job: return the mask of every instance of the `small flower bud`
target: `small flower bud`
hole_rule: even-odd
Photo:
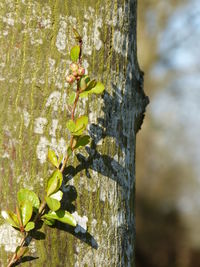
[[[79,76],[83,76],[85,73],[85,69],[83,67],[79,67],[78,70],[78,74]]]
[[[72,74],[75,78],[76,77],[78,76],[78,72],[77,71],[73,71]]]
[[[75,81],[75,77],[73,75],[69,75],[66,77],[66,81],[70,84],[71,84]]]
[[[70,64],[70,70],[73,72],[77,72],[78,70],[78,64],[77,63],[74,63]]]

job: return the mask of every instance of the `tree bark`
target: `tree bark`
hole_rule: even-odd
[[[63,154],[66,150],[66,145],[69,138],[66,131],[66,122],[69,116],[66,115],[66,100],[70,90],[65,80],[67,66],[69,66],[69,51],[75,43],[72,28],[77,28],[83,38],[83,64],[92,78],[96,78],[105,84],[106,90],[102,97],[90,97],[88,102],[83,100],[78,106],[78,114],[83,114],[87,109],[90,121],[89,131],[93,141],[90,147],[85,151],[81,151],[74,160],[76,168],[70,167],[65,171],[65,180],[67,187],[65,194],[65,205],[71,212],[76,211],[79,216],[79,226],[75,230],[59,224],[56,228],[43,227],[40,231],[45,231],[45,239],[32,241],[29,254],[37,259],[25,258],[24,266],[49,266],[53,267],[64,266],[74,267],[99,266],[113,266],[134,267],[135,224],[134,213],[135,165],[135,138],[143,120],[143,116],[148,100],[143,91],[143,76],[137,63],[136,36],[136,0],[112,0],[94,1],[90,0],[80,1],[42,0],[38,1],[28,0],[19,1],[5,0],[0,2],[0,82],[1,86],[0,95],[1,102],[0,109],[0,152],[1,176],[0,180],[1,202],[1,209],[14,209],[16,202],[16,194],[19,189],[24,187],[35,190],[43,198],[44,185],[49,173],[50,167],[46,160],[48,145]],[[5,267],[12,252],[18,244],[19,236],[17,232],[1,220],[0,231],[0,265]]]

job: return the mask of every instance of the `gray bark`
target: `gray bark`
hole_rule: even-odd
[[[76,27],[83,36],[83,63],[91,77],[101,80],[106,85],[106,91],[102,97],[91,97],[88,102],[84,101],[79,104],[78,113],[83,115],[85,108],[89,114],[90,124],[89,131],[93,140],[90,148],[80,154],[74,159],[76,168],[71,167],[70,174],[66,178],[68,185],[65,204],[70,211],[76,211],[80,217],[79,222],[82,227],[78,227],[74,230],[68,227],[60,225],[54,229],[43,227],[46,235],[45,240],[34,240],[32,244],[28,255],[39,258],[23,263],[23,266],[70,266],[103,266],[134,266],[135,223],[134,216],[135,158],[135,140],[136,134],[142,122],[146,105],[148,101],[144,94],[142,86],[143,76],[138,66],[137,60],[136,31],[136,0],[70,1],[57,0],[53,1],[19,1],[5,0],[0,2],[0,82],[1,86],[0,95],[1,102],[0,109],[0,154],[1,174],[0,178],[1,204],[1,209],[14,209],[16,202],[16,192],[23,187],[35,190],[42,198],[45,181],[49,173],[50,167],[46,160],[48,145],[60,152],[65,152],[68,139],[66,131],[66,99],[70,89],[65,81],[66,69],[69,64],[69,52],[74,42],[72,28]],[[0,231],[0,265],[5,267],[8,258],[18,242],[19,234],[1,220]],[[74,202],[69,205],[69,199]]]

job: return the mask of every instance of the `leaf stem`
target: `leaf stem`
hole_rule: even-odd
[[[75,118],[74,118],[75,116],[75,112],[79,98],[80,91],[79,89],[78,80],[77,82],[77,88],[76,97],[74,102],[72,111],[71,116],[71,118],[74,122]],[[70,157],[68,153],[67,156],[65,158],[61,168],[60,171],[63,172],[69,158]],[[70,143],[69,147],[70,147],[73,152],[72,144],[73,144],[74,137],[72,136],[71,136]]]

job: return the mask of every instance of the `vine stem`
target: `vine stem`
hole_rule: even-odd
[[[18,247],[18,251],[17,252],[15,251],[7,266],[7,267],[11,267],[21,259],[23,255],[22,256],[17,256],[18,253],[20,255],[20,251],[23,251],[23,247],[29,246],[27,245],[25,245],[28,238],[32,236],[28,233],[28,234],[25,233],[25,236],[22,238]],[[81,91],[80,92],[79,83],[77,79],[77,88],[76,95],[72,110],[71,114],[71,118],[74,122],[75,118],[75,113],[77,105]],[[38,212],[35,217],[34,221],[35,225],[40,219],[40,218],[44,211],[46,207],[46,201],[44,200],[40,205]],[[71,155],[67,154],[60,169],[59,169],[62,174],[68,161],[70,156]],[[82,40],[83,39],[79,40],[80,51],[79,56],[78,63],[81,64],[82,60]],[[70,144],[69,146],[73,152],[73,146],[72,148],[74,138],[72,135],[70,139]]]
[[[6,266],[9,267],[10,267],[19,260],[17,256],[17,253],[15,252],[12,257],[8,265]],[[27,237],[29,236],[25,234],[26,235],[22,238],[20,243],[18,247],[19,247],[19,251],[18,249],[19,252],[21,248],[22,250],[22,246],[23,247]]]
[[[76,107],[79,99],[79,96],[80,92],[78,82],[77,83],[77,89],[76,96],[73,107],[71,117],[72,120],[74,121]],[[69,158],[70,157],[68,153],[64,160],[61,168],[60,171],[63,172]],[[71,136],[70,143],[70,145],[69,145],[72,151],[73,151],[72,145],[73,143],[74,138],[75,137]]]

